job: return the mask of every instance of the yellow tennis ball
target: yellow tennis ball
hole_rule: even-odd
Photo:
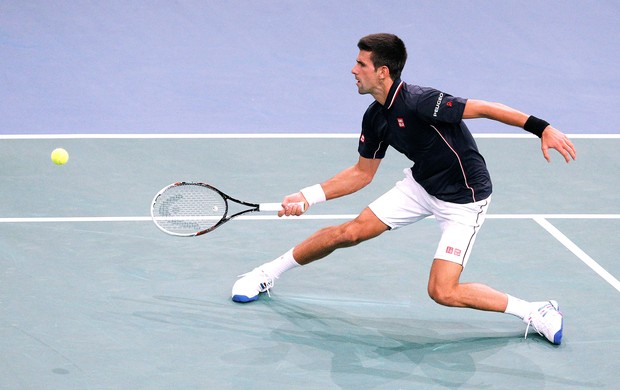
[[[61,148],[57,148],[52,151],[51,155],[51,159],[54,163],[58,165],[62,165],[66,164],[69,159],[69,155],[67,151],[65,149]]]

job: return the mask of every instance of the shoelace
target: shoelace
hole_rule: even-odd
[[[270,289],[274,286],[274,278],[269,275],[262,270],[257,268],[249,272],[239,275],[238,274],[238,278],[241,278],[253,273],[256,272],[260,273],[259,277],[263,277],[267,280],[264,282],[260,282],[259,287],[259,292],[263,293],[263,291],[267,293],[269,297],[271,297],[270,293]],[[275,277],[276,280],[278,278],[276,277]]]
[[[269,297],[271,297],[270,293],[270,289],[273,287],[274,283],[273,279],[263,272],[261,271],[266,278],[267,278],[267,282],[263,283],[260,284],[261,290],[259,290],[259,291],[267,293]]]
[[[545,337],[543,333],[542,333],[533,325],[532,320],[532,316],[531,313],[528,319],[524,338],[527,339],[527,337],[529,330],[530,326],[532,326],[535,331],[541,336]],[[539,313],[544,310],[545,311],[549,311],[549,307],[550,305],[552,309],[557,310],[551,303],[552,302],[548,302],[547,304],[535,310]]]
[[[532,325],[531,316],[530,317],[528,320],[527,325],[525,332],[524,339],[527,339],[527,334],[528,336],[530,326]],[[542,335],[534,325],[533,328],[537,333],[542,336]]]

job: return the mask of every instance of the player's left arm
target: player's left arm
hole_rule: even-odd
[[[565,158],[566,162],[576,159],[576,150],[573,144],[566,135],[549,124],[537,118],[528,115],[515,109],[500,103],[490,102],[482,100],[468,99],[465,106],[462,119],[486,118],[494,120],[510,125],[523,128],[537,135],[541,138],[541,148],[545,159],[550,163],[549,149],[555,149]]]

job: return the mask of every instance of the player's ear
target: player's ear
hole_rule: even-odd
[[[378,69],[379,71],[379,75],[380,79],[391,78],[389,69],[387,66],[383,65]]]

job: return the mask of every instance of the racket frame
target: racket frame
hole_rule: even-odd
[[[232,219],[240,215],[252,212],[259,211],[260,205],[239,200],[232,197],[213,186],[206,183],[198,182],[186,182],[182,181],[173,183],[165,187],[158,192],[153,199],[151,206],[151,216],[156,226],[165,233],[175,236],[186,237],[193,237],[202,235],[210,232],[214,230],[218,227]],[[166,229],[157,222],[157,217],[155,215],[155,205],[160,196],[170,189],[183,186],[198,186],[205,187],[215,192],[223,198],[225,206],[224,214],[217,223],[207,229],[192,233],[180,233],[171,231]],[[232,215],[228,216],[229,208],[229,201],[232,201],[240,205],[249,207],[248,209],[242,210]]]
[[[173,183],[163,188],[155,195],[151,204],[151,216],[153,221],[158,228],[165,233],[170,235],[184,237],[193,237],[202,235],[210,232],[234,218],[244,214],[260,211],[280,211],[283,206],[279,203],[253,203],[242,201],[232,197],[213,186],[202,182],[186,182],[182,181]],[[207,229],[192,233],[180,233],[167,230],[157,222],[157,218],[161,218],[155,216],[155,206],[159,197],[171,188],[182,186],[200,186],[205,187],[215,192],[223,198],[226,207],[223,215],[217,223]],[[228,217],[229,208],[229,201],[235,202],[239,205],[249,207],[229,216]],[[305,211],[305,203],[300,202],[299,204],[302,208],[302,212]]]

